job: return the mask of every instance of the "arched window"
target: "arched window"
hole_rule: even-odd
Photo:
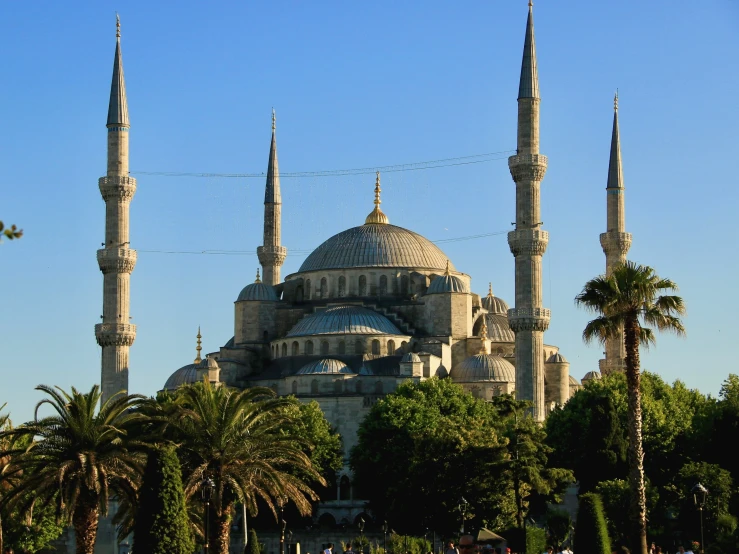
[[[325,277],[321,279],[320,284],[320,297],[323,299],[328,298],[328,289],[327,280]]]
[[[292,383],[292,394],[295,395],[298,393],[298,384],[296,380],[295,379]]]
[[[367,294],[367,280],[366,276],[362,275],[359,278],[359,295],[362,296],[366,296]]]
[[[406,352],[407,343],[406,341],[402,341],[400,347],[403,352]]]
[[[267,330],[266,330],[264,331],[263,332],[263,339],[266,343],[269,339],[269,334]]]
[[[359,378],[358,380],[357,378],[355,387],[356,393],[361,394],[362,392],[363,387],[362,386],[362,382]]]
[[[499,356],[503,356],[504,352],[503,348],[499,348],[497,349],[497,353]]]
[[[296,287],[296,294],[295,299],[296,297],[296,302],[299,303],[303,302],[304,298],[304,286],[300,285]]]
[[[473,397],[478,398],[482,398],[482,392],[480,387],[476,386],[473,386],[475,387],[472,387],[472,393]]]
[[[341,477],[339,487],[339,500],[350,500],[351,495],[350,492],[351,491],[350,482],[349,478],[345,475]]]
[[[400,294],[404,295],[408,294],[408,288],[409,280],[407,275],[404,275],[401,278]]]
[[[379,355],[380,353],[380,341],[376,339],[372,340],[372,354],[375,355]]]
[[[325,340],[321,342],[321,355],[328,355],[329,353],[329,342]]]
[[[309,340],[305,342],[305,354],[308,355],[312,355],[313,353],[313,342]]]
[[[361,340],[360,341],[359,339],[355,341],[355,354],[363,354],[364,352],[364,346]]]
[[[393,340],[389,340],[387,343],[387,354],[391,356],[395,354],[395,344]]]
[[[338,280],[338,297],[342,297],[346,296],[346,279],[344,276],[340,276]]]
[[[387,295],[388,289],[388,283],[387,276],[383,274],[380,278],[379,285],[380,289],[379,294],[382,296]]]
[[[375,394],[382,394],[383,392],[383,385],[381,381],[376,381],[374,389]]]
[[[281,355],[284,357],[285,356],[287,356],[287,345],[288,344],[284,343],[282,345],[282,351]]]
[[[297,356],[299,353],[299,344],[297,341],[293,341],[291,349],[291,352],[293,356]]]
[[[314,394],[318,394],[319,390],[319,384],[317,379],[313,379],[311,382],[311,393]]]
[[[343,381],[341,380],[338,380],[334,381],[334,392],[338,394],[342,393],[343,391]]]
[[[305,298],[309,300],[311,299],[312,295],[311,286],[311,282],[308,278],[305,282]]]
[[[338,346],[338,354],[346,354],[346,344],[344,340],[340,340]]]

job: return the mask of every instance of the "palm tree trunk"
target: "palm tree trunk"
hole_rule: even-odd
[[[96,505],[88,506],[81,505],[75,509],[72,522],[75,531],[76,545],[76,554],[93,554],[97,532],[99,512]]]
[[[646,511],[645,482],[643,465],[642,424],[639,347],[640,338],[638,321],[635,316],[626,322],[624,335],[626,355],[626,372],[628,392],[628,425],[629,447],[628,453],[630,496],[630,516],[632,524],[632,552],[640,554],[647,554]]]
[[[229,554],[231,513],[231,506],[224,507],[214,518],[212,533],[213,554]]]
[[[0,514],[0,552],[3,552],[3,546],[4,548],[3,541],[2,520],[2,516]]]

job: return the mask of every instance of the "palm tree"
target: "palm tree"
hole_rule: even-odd
[[[0,454],[0,491],[4,493],[7,489],[10,483],[5,482],[4,477],[11,471],[10,460],[10,456]],[[0,414],[0,432],[4,431],[10,428],[10,420],[8,414]],[[11,445],[10,439],[0,437],[0,452],[2,452],[9,449]],[[2,515],[0,512],[0,552],[4,552],[2,521]],[[0,405],[0,410],[4,409],[6,404]]]
[[[586,343],[596,340],[603,344],[609,338],[619,337],[622,329],[626,356],[625,363],[628,391],[629,481],[631,493],[630,515],[634,526],[634,551],[647,554],[646,521],[646,506],[643,461],[639,346],[655,344],[655,336],[649,325],[661,331],[670,331],[683,336],[686,330],[678,316],[685,313],[684,301],[678,296],[660,294],[677,290],[677,285],[671,280],[660,278],[652,268],[628,261],[614,268],[610,276],[601,275],[587,282],[582,291],[575,299],[576,304],[600,315],[587,324],[583,332],[583,338]]]
[[[28,502],[54,503],[60,520],[74,527],[77,554],[93,554],[99,516],[106,514],[109,500],[118,490],[134,490],[142,469],[142,456],[128,447],[128,429],[143,416],[130,409],[139,405],[144,398],[138,395],[116,395],[107,401],[97,410],[101,396],[100,388],[96,385],[86,394],[71,388],[71,395],[59,388],[41,385],[35,388],[49,395],[36,405],[34,420],[23,425],[0,432],[0,441],[11,441],[10,447],[0,452],[0,457],[10,456],[11,471],[0,477],[0,482],[11,483],[11,489],[0,498],[0,508],[13,507],[24,513],[29,507]],[[46,404],[56,413],[39,419],[39,409]]]
[[[244,503],[253,515],[257,509],[257,500],[261,499],[276,516],[277,509],[289,501],[294,502],[302,515],[311,514],[311,502],[319,498],[305,481],[311,479],[325,486],[325,481],[313,467],[309,458],[302,450],[305,441],[292,432],[293,418],[285,407],[290,406],[290,400],[276,397],[272,390],[265,388],[252,388],[241,391],[212,385],[206,381],[181,389],[181,412],[171,422],[174,439],[179,445],[178,451],[183,467],[185,494],[191,503],[198,502],[204,479],[211,479],[214,485],[210,505],[210,533],[206,540],[214,546],[213,553],[228,554],[231,516],[237,502]]]

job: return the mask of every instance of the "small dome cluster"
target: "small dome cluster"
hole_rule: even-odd
[[[238,297],[236,302],[249,301],[278,301],[277,295],[273,287],[262,282],[260,278],[259,270],[257,270],[257,274],[255,282],[250,284],[243,288]]]
[[[492,283],[489,287],[488,295],[481,300],[482,307],[491,314],[507,315],[509,308],[508,304],[500,298],[493,295],[492,290]]]
[[[335,359],[322,359],[306,364],[298,370],[297,375],[313,375],[324,374],[322,375],[351,374],[355,373],[345,363]]]
[[[515,368],[511,363],[499,356],[481,353],[477,355],[469,357],[452,369],[451,374],[452,379],[456,382],[478,382],[482,381],[505,382],[515,383]]]

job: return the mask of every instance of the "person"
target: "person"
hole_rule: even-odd
[[[323,554],[333,554],[334,543],[328,543],[327,547],[323,552]]]
[[[463,535],[460,539],[458,547],[460,554],[474,554],[477,550],[474,537],[471,535]]]
[[[447,544],[446,551],[445,549],[445,554],[460,554],[459,549],[455,548],[454,543],[451,539]]]
[[[554,548],[551,546],[547,546],[546,552],[543,554],[553,554],[554,552]]]

